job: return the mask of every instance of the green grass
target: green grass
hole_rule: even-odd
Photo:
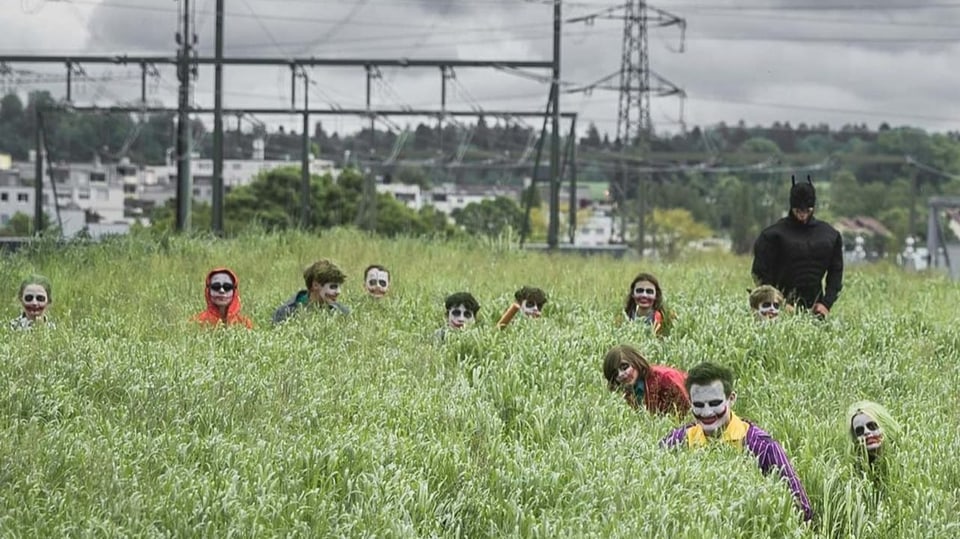
[[[667,264],[534,254],[496,243],[444,244],[405,239],[385,241],[346,230],[322,235],[254,235],[230,241],[175,238],[154,243],[134,238],[56,251],[39,249],[1,260],[0,289],[8,291],[8,319],[19,314],[14,296],[21,276],[37,270],[53,279],[55,330],[8,332],[0,344],[0,536],[69,536],[630,537],[950,537],[960,535],[958,393],[960,336],[955,313],[960,291],[944,279],[905,274],[890,267],[849,268],[842,297],[826,324],[802,317],[757,327],[748,313],[749,260],[719,256]],[[664,453],[656,444],[676,423],[629,410],[621,396],[606,391],[600,364],[607,347],[632,342],[656,361],[686,369],[707,358],[737,370],[738,413],[759,423],[784,445],[815,507],[817,527],[803,526],[785,484],[762,476],[749,456],[728,449]],[[884,403],[905,426],[906,436],[890,442],[897,458],[879,501],[851,463],[841,422],[847,404],[864,397]],[[301,269],[321,256],[335,259],[349,274],[342,300],[355,311],[348,317],[304,316],[275,329],[269,322],[272,311],[302,285]],[[679,318],[670,337],[656,340],[637,327],[613,325],[628,283],[641,268],[657,274]],[[256,329],[203,330],[187,320],[203,308],[202,285],[207,269],[224,264],[238,271],[245,313],[255,319]],[[469,289],[482,304],[480,326],[437,345],[431,334],[444,323],[443,296]],[[522,284],[541,285],[551,297],[541,321],[518,320],[505,332],[494,330],[496,320]],[[361,271],[375,261],[393,270],[392,297],[379,305],[362,296]]]

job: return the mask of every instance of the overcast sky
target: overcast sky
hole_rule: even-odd
[[[960,0],[666,0],[650,4],[687,21],[684,42],[678,27],[651,28],[649,35],[650,69],[687,92],[682,118],[688,127],[744,121],[751,125],[785,121],[839,127],[846,123],[910,125],[937,131],[957,130],[960,125]],[[552,49],[552,1],[545,0],[226,0],[226,55],[289,57],[295,56],[506,60],[515,59],[550,60]],[[179,1],[169,0],[1,0],[3,25],[0,35],[0,54],[174,54]],[[591,24],[567,22],[563,26],[561,78],[568,84],[586,84],[620,70],[623,22],[599,18]],[[447,92],[449,108],[543,109],[547,98],[547,84],[491,69],[459,69]],[[290,105],[290,73],[287,67],[225,67],[225,107],[278,107]],[[374,88],[374,106],[440,108],[439,69],[386,69]],[[139,71],[132,67],[84,65],[84,71],[95,80],[77,84],[73,98],[77,103],[108,105],[139,99]],[[311,106],[364,107],[365,77],[362,68],[312,69]],[[563,94],[560,110],[580,113],[582,127],[591,122],[614,137],[619,96],[614,91],[598,89],[589,94]],[[192,0],[201,55],[212,55],[215,0]],[[651,98],[653,127],[660,132],[678,130],[682,106],[676,97]],[[159,66],[159,78],[151,78],[148,98],[155,103],[176,106],[176,76],[172,67]],[[613,0],[581,0],[562,3],[564,19],[587,15],[617,5]],[[200,70],[195,102],[212,107],[213,70]],[[357,118],[323,117],[327,130],[353,131],[361,122]],[[297,117],[280,115],[259,120],[300,129]],[[42,73],[63,72],[63,67],[19,64],[10,67]],[[0,92],[12,89],[8,79],[0,78]],[[62,97],[63,84],[48,88]],[[392,119],[397,126],[418,120]],[[40,87],[21,83],[19,91]]]

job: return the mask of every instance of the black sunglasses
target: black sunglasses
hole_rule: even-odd
[[[460,317],[461,315],[466,318],[473,318],[473,312],[469,310],[452,309],[449,314],[455,317]]]
[[[210,289],[216,292],[230,292],[235,289],[235,285],[228,283],[221,283],[213,283],[209,285]]]
[[[871,421],[866,424],[866,428],[868,428],[872,431],[875,431],[879,429],[879,425],[875,421]],[[865,434],[865,429],[863,425],[860,425],[855,427],[854,431],[857,436],[861,436]]]
[[[764,309],[770,309],[771,307],[775,309],[779,310],[781,305],[779,302],[765,302],[761,303],[760,307]]]
[[[375,286],[379,285],[380,287],[385,288],[388,286],[388,282],[385,280],[381,279],[379,280],[375,279],[371,279],[367,282],[369,286]]]
[[[42,295],[27,294],[23,296],[23,301],[27,303],[31,302],[35,300],[42,303],[47,301],[47,296]]]

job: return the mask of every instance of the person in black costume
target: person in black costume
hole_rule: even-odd
[[[828,314],[842,289],[843,267],[843,247],[841,234],[828,223],[816,219],[813,214],[816,204],[816,192],[808,175],[806,183],[797,183],[793,177],[790,195],[790,209],[788,215],[762,231],[755,242],[752,272],[756,285],[772,285],[784,293],[788,303],[810,310],[819,317],[824,318]],[[823,285],[824,277],[826,281],[825,290]]]

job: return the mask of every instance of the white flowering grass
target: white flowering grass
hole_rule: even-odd
[[[134,238],[81,248],[41,249],[2,259],[0,290],[8,291],[8,318],[18,315],[14,297],[21,276],[36,271],[52,278],[56,329],[8,333],[0,343],[0,536],[97,536],[602,537],[957,537],[960,461],[956,457],[960,334],[955,318],[956,286],[940,278],[909,275],[885,266],[849,269],[844,294],[825,324],[802,316],[757,326],[748,313],[749,260],[721,256],[668,264],[536,254],[493,245],[379,239],[339,230],[319,237],[258,235],[227,241],[173,238],[154,243]],[[666,453],[656,445],[677,421],[630,411],[620,395],[607,392],[600,361],[610,345],[633,342],[656,362],[687,369],[708,358],[737,370],[737,413],[760,424],[784,445],[813,503],[818,523],[804,526],[784,482],[760,474],[750,456],[727,447]],[[889,441],[898,458],[881,493],[859,476],[847,451],[842,415],[849,403],[864,398],[880,401],[905,425],[906,436]],[[273,309],[302,286],[301,269],[321,256],[334,259],[349,275],[341,301],[354,308],[350,317],[302,316],[276,328],[269,323]],[[640,269],[657,274],[678,317],[670,337],[654,340],[639,326],[614,324],[629,282]],[[238,271],[245,313],[254,319],[257,329],[204,330],[187,321],[203,308],[202,285],[207,270],[222,264]],[[480,326],[436,343],[433,333],[444,324],[443,297],[458,290],[470,290],[482,304]],[[494,329],[496,320],[523,284],[541,285],[551,297],[542,320],[516,320],[505,332]],[[380,304],[363,297],[361,271],[375,261],[392,269],[392,296]]]

